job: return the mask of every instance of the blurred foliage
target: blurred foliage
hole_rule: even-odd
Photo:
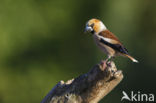
[[[0,3],[0,76],[0,103],[39,103],[55,84],[61,80],[67,80],[77,76],[86,72],[94,65],[106,57],[95,45],[90,35],[85,35],[83,32],[85,24],[89,19],[94,18],[101,19],[110,30],[117,35],[128,49],[131,55],[137,58],[140,62],[139,64],[132,63],[131,61],[126,58],[119,57],[115,59],[118,69],[123,69],[125,77],[123,81],[107,96],[105,98],[101,103],[105,102],[114,103],[120,103],[123,90],[127,91],[140,91],[144,93],[156,93],[156,85],[155,78],[156,68],[155,64],[156,42],[156,1],[154,0],[85,0],[87,1],[81,0],[29,0],[1,0]]]

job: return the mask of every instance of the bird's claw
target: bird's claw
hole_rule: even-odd
[[[107,66],[111,67],[111,61],[106,61]]]
[[[108,61],[102,60],[101,59],[101,63],[102,69],[105,69],[107,65],[106,62]]]

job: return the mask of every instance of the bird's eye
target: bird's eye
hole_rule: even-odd
[[[94,27],[94,23],[89,26],[93,28]]]

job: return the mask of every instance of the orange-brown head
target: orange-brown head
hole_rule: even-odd
[[[97,34],[102,31],[107,29],[105,25],[104,26],[103,22],[97,19],[93,19],[89,20],[86,24],[85,32],[86,30],[86,32],[90,32],[94,34],[94,33]]]

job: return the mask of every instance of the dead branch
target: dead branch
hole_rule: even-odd
[[[42,101],[41,103],[96,103],[98,102],[111,91],[112,91],[115,86],[123,79],[123,76],[122,71],[118,70],[117,69],[114,63],[115,62],[108,62],[107,65],[105,61],[103,61],[99,64],[94,66],[88,73],[81,75],[74,79],[66,81],[68,82],[61,81],[52,89]]]

